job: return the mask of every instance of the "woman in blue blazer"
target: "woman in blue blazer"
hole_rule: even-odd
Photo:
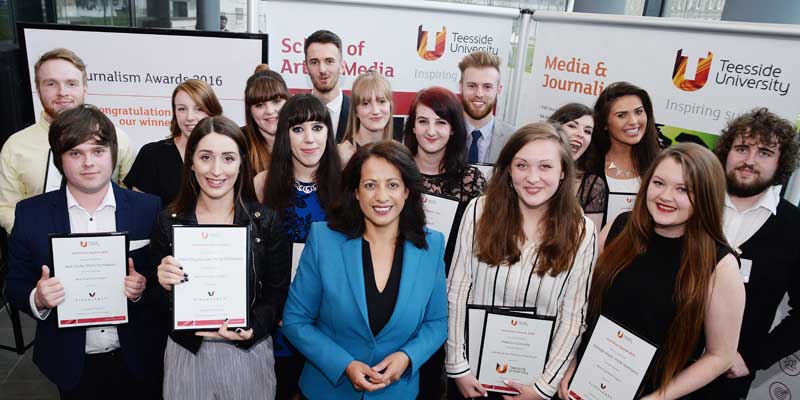
[[[344,190],[338,205],[327,222],[313,223],[285,308],[282,328],[289,340],[308,359],[300,380],[301,393],[309,399],[415,399],[418,392],[418,369],[443,343],[447,335],[447,305],[443,257],[444,247],[443,234],[426,229],[421,193],[421,176],[407,150],[400,144],[387,141],[364,146],[358,150],[343,171]]]

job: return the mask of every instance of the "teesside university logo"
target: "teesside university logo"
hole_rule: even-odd
[[[687,66],[689,58],[682,55],[683,48],[677,51],[672,77],[673,83],[678,89],[685,91],[696,91],[704,87],[708,79],[713,58],[713,54],[709,51],[707,57],[699,59],[694,79],[690,80],[685,79]]]
[[[417,47],[417,51],[420,57],[425,60],[431,61],[439,59],[443,55],[446,45],[446,36],[447,32],[446,27],[442,26],[442,30],[435,33],[435,47],[433,51],[428,50],[428,41],[430,37],[430,31],[423,31],[423,26],[419,25],[418,30]]]

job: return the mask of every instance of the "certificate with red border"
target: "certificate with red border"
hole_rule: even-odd
[[[127,298],[124,293],[124,282],[127,271],[127,260],[128,238],[126,233],[103,233],[95,234],[50,235],[50,243],[52,274],[64,286],[65,300],[55,308],[59,328],[87,326],[123,324],[128,322]]]
[[[173,254],[189,277],[187,281],[173,286],[173,329],[179,330],[217,329],[226,321],[231,328],[248,326],[249,304],[251,289],[248,280],[250,261],[249,252],[250,234],[248,226],[212,225],[177,226],[173,227]]]

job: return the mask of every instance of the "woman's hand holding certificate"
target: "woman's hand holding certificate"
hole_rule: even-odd
[[[159,284],[166,290],[171,291],[173,285],[179,284],[188,280],[188,274],[184,273],[180,264],[173,256],[165,256],[162,260],[157,269],[157,273]]]

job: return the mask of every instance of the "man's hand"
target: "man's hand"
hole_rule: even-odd
[[[146,286],[146,278],[135,270],[133,260],[132,258],[128,258],[128,274],[125,278],[124,292],[128,299],[134,301],[138,299],[142,294]]]
[[[38,310],[50,309],[54,308],[64,301],[65,297],[65,294],[63,286],[56,277],[51,278],[49,269],[46,265],[42,265],[42,274],[36,286],[36,293],[34,297],[35,304]]]

